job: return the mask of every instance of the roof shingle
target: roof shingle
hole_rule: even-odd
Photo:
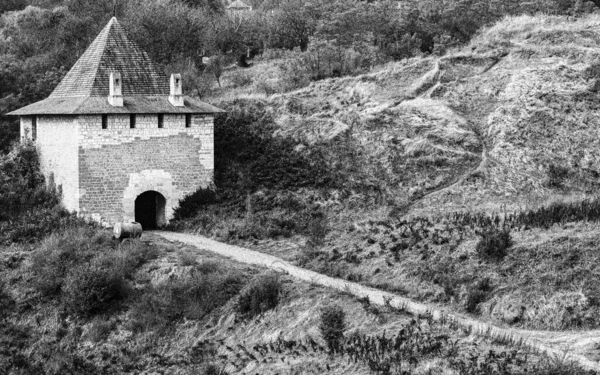
[[[9,113],[9,115],[74,114],[118,113],[207,113],[222,112],[222,110],[200,101],[185,96],[185,107],[173,107],[168,100],[170,87],[168,78],[147,55],[134,43],[128,39],[125,31],[114,16],[46,100],[38,102]],[[124,99],[124,107],[113,107],[108,102],[110,72],[120,72],[122,79],[122,92]]]

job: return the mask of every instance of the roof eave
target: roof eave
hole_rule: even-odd
[[[8,113],[5,115],[16,116],[49,115],[77,115],[100,114],[158,114],[162,113],[167,114],[209,114],[226,113],[224,110],[204,102],[184,96],[185,107],[176,107],[169,103],[167,97],[151,97],[126,97],[124,101],[125,105],[122,107],[114,107],[109,105],[107,99],[105,104],[104,98],[96,97],[49,98]]]

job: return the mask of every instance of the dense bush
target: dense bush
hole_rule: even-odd
[[[206,188],[201,187],[193,193],[186,196],[179,201],[179,205],[174,209],[173,218],[175,220],[181,220],[195,216],[201,208],[217,202],[217,196],[214,188],[210,187]]]
[[[476,250],[479,256],[484,259],[501,260],[507,255],[507,251],[512,244],[512,240],[509,230],[490,228],[483,231],[480,235],[480,239],[476,246]]]
[[[309,223],[308,230],[309,238],[307,244],[310,247],[318,247],[323,245],[327,234],[329,231],[329,226],[328,222],[327,213],[322,210],[319,210],[311,213],[311,218]]]
[[[124,300],[127,296],[128,290],[125,278],[124,269],[118,267],[118,259],[112,256],[93,259],[92,263],[80,265],[69,273],[65,279],[62,291],[62,297],[64,305],[68,312],[81,316],[88,316],[105,311],[115,303]]]
[[[278,305],[280,299],[282,287],[278,277],[275,275],[266,275],[259,278],[255,281],[244,291],[240,295],[236,308],[239,313],[248,318],[254,317],[274,308]]]
[[[467,312],[471,313],[475,313],[479,311],[479,304],[486,301],[492,289],[489,279],[485,278],[480,280],[479,280],[468,287],[465,303],[465,308]]]
[[[139,266],[157,256],[156,250],[137,241],[130,241],[121,244],[112,238],[109,232],[85,226],[64,230],[63,232],[52,235],[43,241],[38,249],[32,254],[30,270],[32,277],[32,284],[42,297],[58,298],[68,313],[84,316],[100,313],[128,297],[128,281]]]
[[[56,187],[52,181],[46,181],[40,170],[39,156],[33,144],[29,143],[23,143],[15,146],[9,155],[0,156],[0,208],[0,243],[29,242],[36,241],[61,228],[78,225],[79,221],[75,216],[64,210],[60,204],[61,192]]]
[[[237,99],[232,101],[219,103],[219,107],[227,110],[227,114],[215,119],[215,159],[220,161],[215,168],[215,185],[220,190],[228,190],[237,196],[246,196],[245,192],[261,189],[295,189],[303,187],[317,187],[344,183],[342,176],[336,176],[335,171],[330,170],[322,155],[316,152],[308,155],[294,150],[297,145],[292,139],[278,137],[274,134],[278,128],[267,108],[266,103],[260,101]]]
[[[569,168],[554,163],[549,165],[547,172],[547,177],[545,181],[545,185],[552,188],[559,188],[563,187],[564,182],[569,176],[570,172]]]
[[[194,268],[191,274],[178,277],[154,286],[150,284],[144,288],[134,302],[131,308],[131,321],[132,329],[137,332],[152,331],[159,333],[165,333],[182,319],[200,319],[226,303],[241,289],[244,281],[243,276],[235,271],[218,268]]]
[[[344,186],[345,174],[326,158],[325,146],[303,151],[296,151],[297,144],[293,139],[280,137],[275,134],[278,128],[263,101],[239,99],[219,104],[228,113],[215,120],[215,156],[220,162],[215,165],[214,183],[217,190],[201,189],[183,198],[175,212],[175,219],[193,218],[201,227],[210,229],[215,223],[215,217],[224,216],[235,217],[244,212],[248,215],[252,214],[252,219],[234,231],[241,238],[262,238],[266,236],[285,236],[302,231],[307,232],[309,220],[308,204],[292,197],[290,193],[302,189],[340,188]],[[214,203],[218,203],[218,208],[210,208]]]
[[[323,338],[327,344],[327,346],[331,352],[339,352],[344,336],[344,331],[346,327],[345,318],[345,314],[341,307],[335,305],[331,305],[321,309],[320,318],[319,329]]]

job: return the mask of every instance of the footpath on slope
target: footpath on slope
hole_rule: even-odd
[[[466,317],[442,311],[421,303],[394,294],[340,279],[334,278],[295,266],[277,257],[244,248],[215,241],[199,235],[162,231],[151,232],[169,241],[177,241],[200,248],[243,263],[257,265],[290,275],[300,280],[350,293],[359,298],[368,297],[370,302],[380,305],[389,305],[395,308],[406,311],[414,315],[431,316],[436,320],[444,322],[453,322],[475,334],[485,336],[515,345],[523,346],[556,359],[576,362],[586,370],[600,371],[600,363],[589,359],[582,355],[568,352],[548,346],[525,331],[521,331],[501,328]]]

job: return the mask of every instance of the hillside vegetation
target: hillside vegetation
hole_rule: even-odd
[[[197,214],[174,224],[176,228],[196,231],[228,241],[242,241],[247,245],[294,261],[318,271],[443,305],[496,322],[531,329],[589,329],[598,327],[598,259],[596,250],[599,201],[594,193],[600,180],[596,134],[598,126],[598,50],[600,18],[597,14],[577,18],[540,16],[509,17],[479,32],[468,45],[448,51],[444,56],[422,56],[388,64],[361,75],[321,80],[287,93],[254,93],[266,73],[275,87],[286,79],[281,64],[265,61],[245,70],[225,73],[219,105],[231,111],[216,126],[216,144],[232,125],[240,135],[245,131],[238,108],[260,107],[262,115],[252,124],[265,130],[261,137],[289,145],[274,163],[265,154],[260,159],[241,157],[235,164],[254,168],[237,187],[231,185],[236,178],[219,174],[233,166],[227,161],[217,166],[216,193],[211,200],[196,199]],[[585,351],[594,357],[595,343],[590,343]],[[240,84],[239,75],[243,73],[248,78]],[[297,177],[303,182],[286,184]],[[242,155],[243,149],[227,155]]]
[[[597,138],[600,79],[600,21],[595,2],[451,0],[407,2],[346,0],[301,2],[289,0],[251,1],[257,11],[243,23],[227,14],[219,0],[122,0],[115,9],[130,34],[167,73],[183,72],[185,92],[227,110],[215,120],[215,185],[181,199],[169,229],[194,232],[268,252],[315,271],[386,290],[537,337],[571,336],[572,340],[552,340],[548,345],[600,359],[600,275],[598,245],[600,158]],[[304,283],[223,260],[207,252],[167,242],[147,233],[142,240],[115,241],[107,231],[84,222],[60,207],[60,189],[41,174],[34,145],[11,146],[17,133],[14,119],[0,118],[0,374],[231,374],[240,373],[285,374],[323,373],[342,374],[585,374],[576,366],[474,336],[450,324],[443,324]],[[112,0],[13,0],[0,4],[0,110],[1,114],[46,97],[112,14]]]

